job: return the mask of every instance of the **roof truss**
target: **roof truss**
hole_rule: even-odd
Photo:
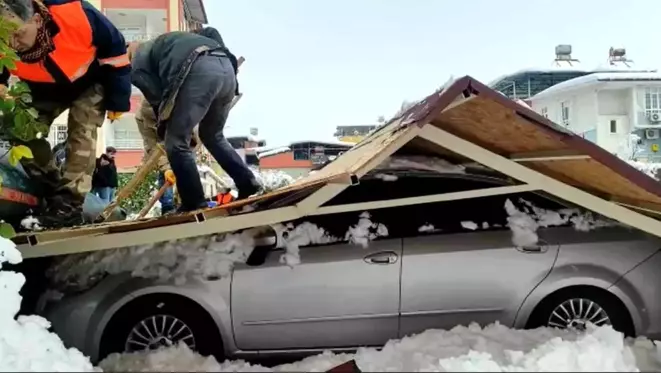
[[[661,222],[644,214],[661,215],[661,185],[597,146],[569,132],[528,109],[511,101],[468,77],[464,77],[428,97],[317,172],[290,186],[265,195],[180,217],[94,226],[68,230],[28,234],[21,237],[19,247],[25,257],[48,256],[125,247],[227,232],[297,220],[304,216],[392,207],[413,204],[445,201],[524,191],[540,190],[661,238]],[[350,186],[359,182],[362,177],[397,151],[410,147],[419,147],[425,150],[471,160],[518,180],[522,185],[385,201],[377,201],[337,206],[324,206],[324,204]],[[259,211],[231,213],[246,205],[272,200],[290,192],[307,192],[307,197],[292,205]]]

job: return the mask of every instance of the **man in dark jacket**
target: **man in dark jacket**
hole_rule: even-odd
[[[115,162],[116,149],[110,146],[106,148],[106,152],[100,156],[97,160],[92,182],[92,193],[96,195],[103,200],[108,203],[113,201],[115,189],[117,188],[118,184],[117,170]]]
[[[132,83],[140,89],[154,111],[158,123],[157,130],[159,138],[164,139],[167,156],[176,179],[176,183],[182,203],[180,212],[196,210],[207,206],[194,155],[190,145],[194,127],[199,123],[199,137],[214,158],[234,181],[239,193],[238,198],[245,198],[258,192],[261,187],[253,174],[224,136],[223,131],[236,89],[236,75],[226,49],[214,40],[198,34],[185,32],[170,32],[144,43],[132,43],[128,49],[132,67]]]

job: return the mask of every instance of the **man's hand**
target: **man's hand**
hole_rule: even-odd
[[[172,170],[167,170],[166,172],[165,170],[164,177],[166,182],[171,185],[175,185],[176,183],[176,178]]]
[[[105,159],[101,159],[100,163],[102,167],[103,166],[106,166],[110,164],[110,162]]]
[[[112,122],[119,119],[122,115],[124,113],[120,112],[108,111],[107,116],[108,119]]]

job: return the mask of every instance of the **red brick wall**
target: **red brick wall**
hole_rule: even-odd
[[[289,152],[285,152],[263,157],[259,159],[259,167],[266,169],[293,168],[311,168],[313,163],[309,160],[294,160],[293,152]]]
[[[143,150],[118,150],[115,160],[117,168],[120,172],[124,169],[132,169],[136,168],[141,164],[143,155]]]

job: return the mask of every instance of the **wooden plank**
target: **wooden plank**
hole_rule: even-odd
[[[109,217],[112,212],[119,204],[123,200],[131,196],[144,180],[148,174],[154,170],[157,165],[159,160],[165,153],[163,147],[158,143],[152,150],[151,154],[149,154],[147,159],[124,187],[120,189],[115,198],[103,211],[98,220],[104,221]]]
[[[325,206],[319,208],[309,215],[318,215],[331,214],[354,211],[366,211],[383,208],[388,208],[411,205],[441,202],[484,197],[489,196],[508,194],[539,190],[539,188],[524,184],[518,185],[496,187],[439,194],[414,197],[354,203],[349,204]]]
[[[24,259],[96,251],[108,249],[127,247],[201,236],[213,234],[227,233],[249,228],[269,225],[297,219],[301,217],[295,206],[281,208],[242,214],[221,218],[209,219],[199,222],[180,223],[176,227],[170,226],[161,226],[152,228],[106,234],[90,235],[63,240],[45,242],[35,246],[25,244],[16,246],[21,252]]]
[[[355,361],[356,360],[351,360],[349,361],[344,363],[340,365],[334,367],[327,371],[325,372],[332,373],[360,373],[362,372]]]
[[[484,165],[546,192],[550,194],[602,215],[661,238],[661,221],[657,220],[591,194],[570,185],[566,184],[500,155],[488,150],[462,138],[454,135],[431,124],[423,127],[421,136],[426,139],[446,148],[470,158]]]
[[[169,182],[165,182],[161,187],[141,210],[138,215],[137,219],[142,219],[152,208],[159,199],[164,195],[168,188],[172,187],[172,186]]]

